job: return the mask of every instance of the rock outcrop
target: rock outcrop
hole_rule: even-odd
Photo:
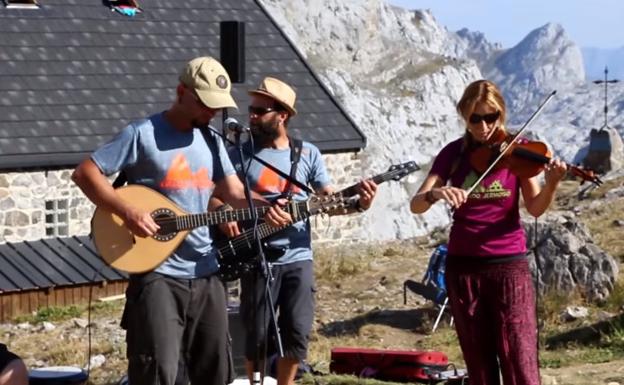
[[[576,290],[589,301],[603,301],[609,296],[613,288],[619,272],[618,265],[614,258],[605,252],[594,243],[587,228],[570,213],[554,212],[548,214],[537,222],[537,229],[534,221],[528,219],[522,220],[527,236],[527,246],[530,251],[530,258],[532,269],[539,283],[539,291],[543,293],[550,290],[556,290],[562,293],[572,293]],[[537,241],[534,239],[535,229]]]

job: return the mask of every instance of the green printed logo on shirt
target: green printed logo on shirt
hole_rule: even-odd
[[[498,179],[496,179],[488,185],[484,187],[483,181],[476,187],[470,195],[468,199],[495,199],[506,198],[511,195],[511,191],[507,189],[503,188],[501,181]],[[467,176],[462,185],[462,189],[468,189],[478,180],[479,176],[472,170]]]

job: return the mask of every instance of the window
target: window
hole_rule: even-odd
[[[38,9],[39,7],[39,3],[35,0],[3,0],[4,4],[6,8],[25,9]]]
[[[46,236],[52,237],[55,236],[68,236],[69,220],[68,199],[59,199],[57,200],[47,200],[45,203],[45,228]]]

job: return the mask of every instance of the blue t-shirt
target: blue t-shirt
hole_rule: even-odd
[[[309,220],[302,220],[269,238],[268,243],[270,247],[285,253],[273,263],[277,264],[283,264],[312,259],[310,225]],[[296,180],[305,185],[311,186],[315,191],[330,184],[330,179],[318,148],[311,143],[303,142],[302,152],[298,163]],[[250,183],[250,188],[270,201],[279,198],[285,192],[288,185],[287,180],[256,160],[252,159],[247,177]],[[264,148],[256,151],[256,156],[288,175],[290,175],[291,167],[291,149],[280,149]],[[230,149],[230,156],[240,177],[244,178],[239,155],[237,149]],[[308,199],[308,193],[295,185],[292,185],[292,198],[296,201],[304,201]],[[251,143],[247,142],[243,145],[244,163],[245,169],[249,164]]]
[[[207,211],[208,203],[217,181],[235,172],[221,140],[212,136],[205,139],[199,128],[184,132],[177,130],[166,121],[162,113],[131,124],[126,127],[109,142],[94,152],[90,157],[105,175],[110,175],[124,169],[129,184],[138,184],[146,186],[163,194],[189,213],[201,213]],[[212,246],[212,240],[208,227],[198,227],[190,232],[173,254],[154,271],[170,276],[188,279],[210,275],[218,270],[215,251]]]

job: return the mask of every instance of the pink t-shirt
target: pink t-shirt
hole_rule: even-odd
[[[520,222],[519,202],[520,180],[507,169],[502,168],[489,173],[472,192],[465,203],[458,209],[454,211],[448,249],[449,255],[462,256],[481,256],[485,257],[517,255],[526,253],[526,242],[524,230]],[[466,189],[470,188],[479,177],[478,173],[471,168],[469,161],[469,155],[466,150],[462,155],[462,147],[463,137],[446,145],[437,156],[429,173],[437,175],[447,183],[450,176],[450,185]],[[450,175],[453,164],[461,156],[452,176]]]

